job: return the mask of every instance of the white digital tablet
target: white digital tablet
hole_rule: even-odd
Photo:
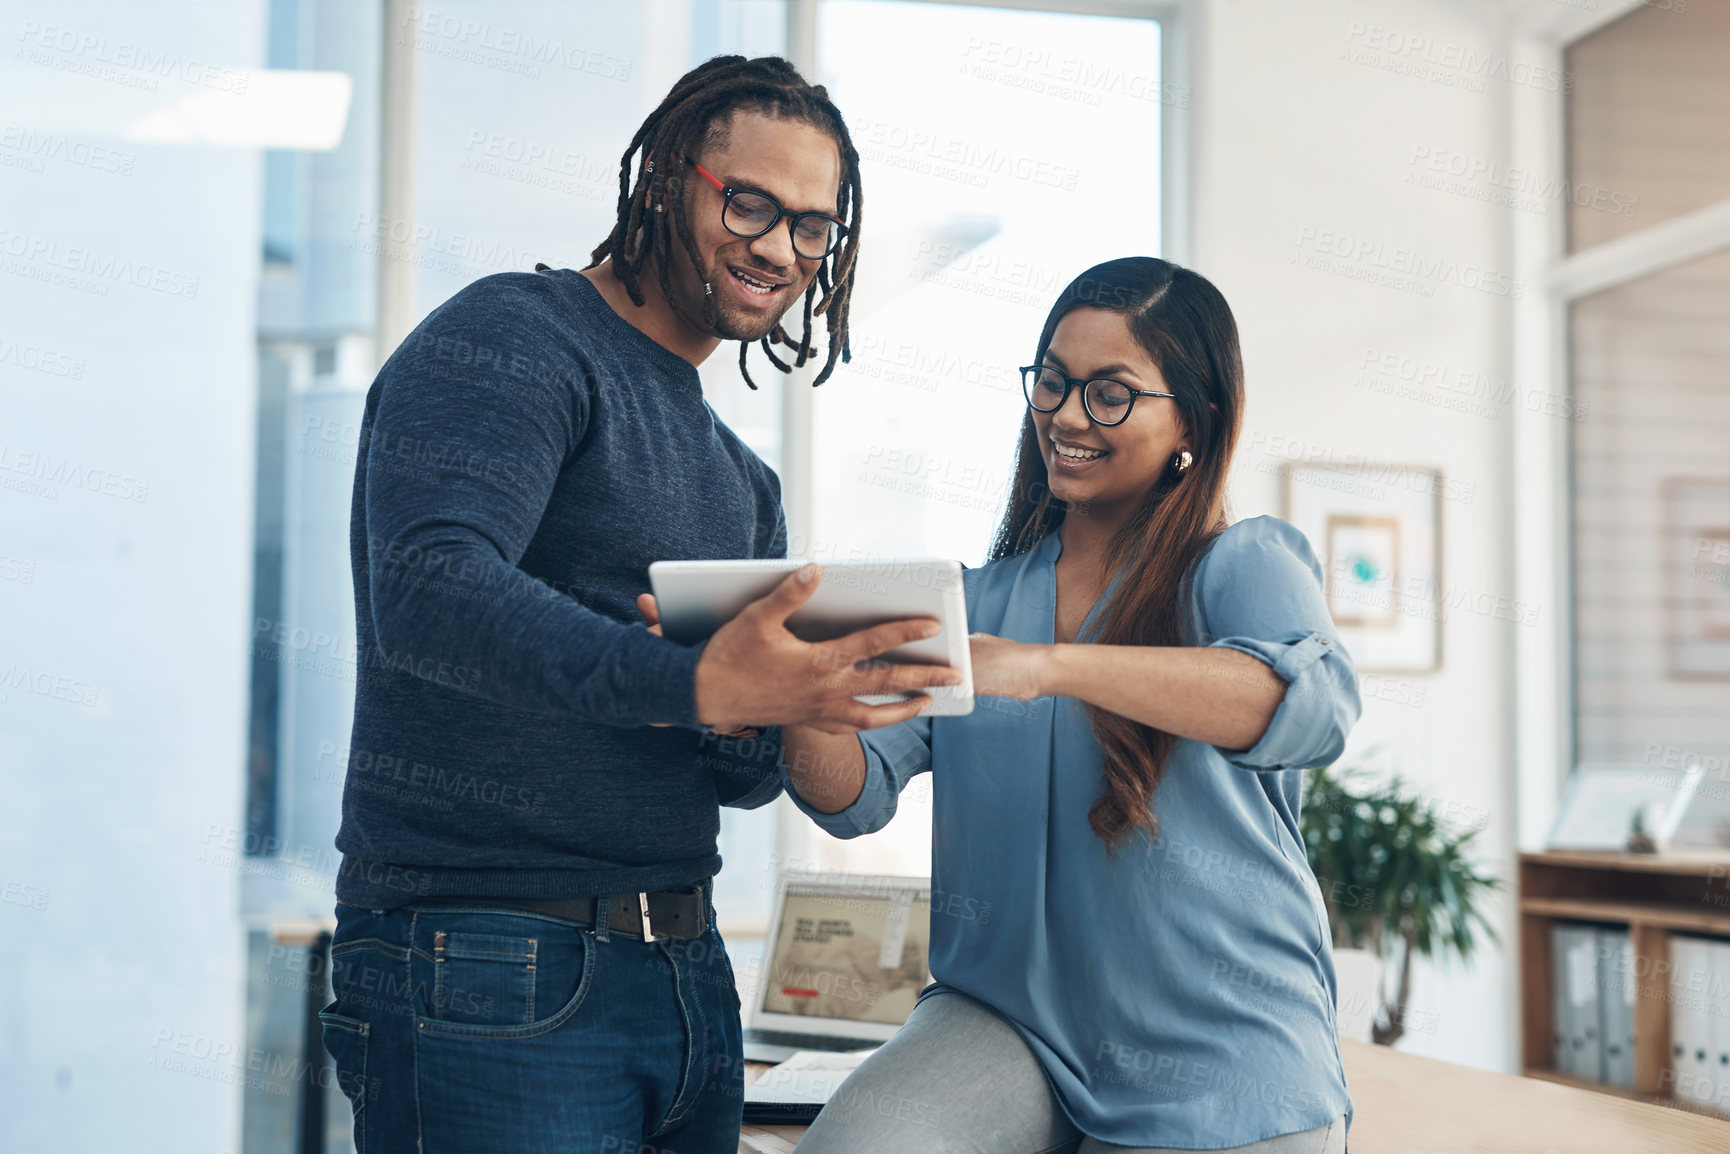
[[[806,642],[828,641],[871,626],[913,617],[934,617],[942,629],[933,637],[899,646],[878,658],[889,663],[941,664],[960,670],[964,679],[959,685],[930,687],[930,716],[970,714],[973,707],[970,656],[961,564],[953,560],[908,559],[864,562],[821,563],[821,579],[813,596],[788,619],[788,629]],[[804,560],[752,560],[661,561],[650,564],[649,577],[661,617],[663,636],[686,645],[702,642],[751,603],[768,594]],[[907,700],[910,694],[865,695],[857,699],[871,705]]]

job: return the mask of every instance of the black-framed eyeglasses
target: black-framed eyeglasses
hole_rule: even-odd
[[[722,223],[734,235],[750,240],[765,235],[784,218],[788,219],[794,251],[805,259],[820,260],[834,250],[849,228],[837,218],[825,213],[797,213],[784,209],[772,198],[760,192],[735,188],[727,185],[690,157],[685,160],[724,196]]]
[[[1129,415],[1137,397],[1177,397],[1174,393],[1137,389],[1111,378],[1096,378],[1085,380],[1070,377],[1048,365],[1033,365],[1020,368],[1027,404],[1036,411],[1047,413],[1055,412],[1061,408],[1073,388],[1080,387],[1084,410],[1094,423],[1104,426],[1120,425]]]

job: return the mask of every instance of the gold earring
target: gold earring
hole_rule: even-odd
[[[1185,450],[1175,455],[1173,462],[1175,470],[1179,473],[1187,471],[1193,463],[1193,459],[1192,455],[1189,451]]]

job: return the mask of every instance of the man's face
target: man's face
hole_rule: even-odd
[[[809,287],[822,261],[799,256],[794,250],[788,221],[784,218],[762,236],[749,240],[732,234],[723,224],[724,195],[679,156],[670,158],[683,181],[686,219],[706,267],[699,273],[690,263],[674,232],[673,283],[688,323],[701,324],[705,280],[712,285],[718,320],[712,334],[727,340],[753,341],[766,336]],[[766,194],[788,211],[835,213],[842,167],[836,143],[821,130],[800,121],[773,118],[754,111],[733,112],[724,145],[705,148],[694,159],[728,187]]]

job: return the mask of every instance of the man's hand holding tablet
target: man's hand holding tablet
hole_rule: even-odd
[[[921,689],[962,684],[963,672],[947,666],[872,662],[874,658],[905,644],[934,636],[942,629],[936,617],[917,617],[877,624],[829,641],[805,642],[788,629],[786,620],[815,594],[821,579],[819,567],[810,562],[785,578],[767,595],[751,603],[712,634],[696,667],[697,719],[717,732],[730,732],[746,726],[803,725],[828,734],[845,735],[893,724],[918,716],[931,701]],[[639,595],[638,609],[652,626],[660,621],[653,594]],[[871,706],[856,700],[857,696],[915,693],[905,701]]]

